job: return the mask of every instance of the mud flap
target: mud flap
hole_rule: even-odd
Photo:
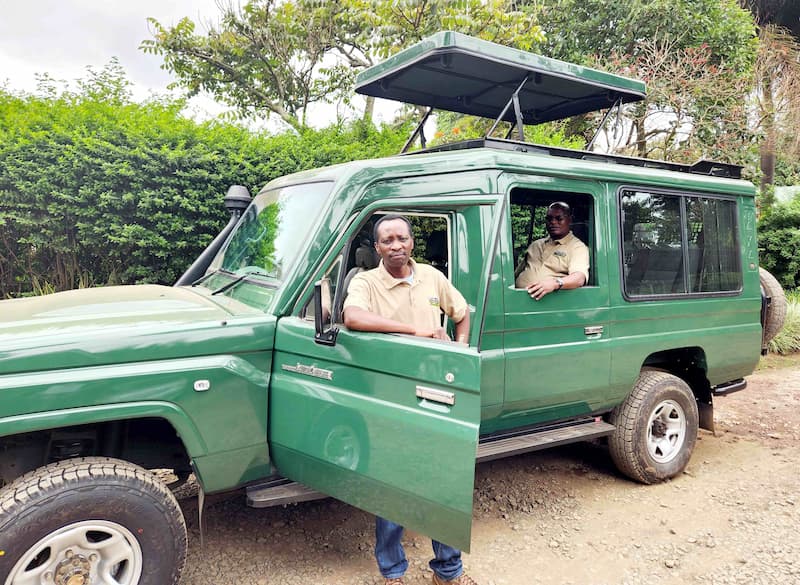
[[[708,403],[701,400],[697,402],[699,418],[699,427],[709,431],[716,436],[714,424],[713,408],[713,404],[710,397]]]

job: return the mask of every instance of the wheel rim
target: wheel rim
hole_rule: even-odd
[[[136,585],[140,578],[143,564],[141,546],[132,533],[122,525],[110,521],[92,520],[71,524],[49,534],[26,551],[11,571],[5,585],[38,585],[42,583],[53,583],[57,585]]]
[[[681,451],[686,439],[687,425],[686,415],[682,407],[676,402],[672,400],[665,400],[658,404],[652,413],[648,422],[647,445],[649,456],[658,463],[667,463],[676,457]]]

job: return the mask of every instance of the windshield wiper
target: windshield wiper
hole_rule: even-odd
[[[194,287],[200,284],[208,279],[212,276],[216,274],[217,274],[218,271],[213,271],[203,276],[192,282],[190,286]]]
[[[218,294],[222,293],[232,288],[247,278],[254,275],[261,276],[271,276],[267,273],[256,270],[251,270],[241,275],[232,281],[215,290],[211,294],[212,296]]]
[[[243,274],[232,281],[215,290],[211,294],[212,296],[226,291],[230,289],[242,281],[250,275],[248,274]]]

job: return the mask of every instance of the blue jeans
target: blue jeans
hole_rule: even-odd
[[[379,569],[383,577],[388,579],[402,577],[408,568],[408,562],[401,541],[404,530],[402,526],[380,517],[376,516],[376,538],[375,555]],[[435,558],[428,563],[431,569],[441,578],[447,581],[457,578],[462,574],[463,570],[461,558],[461,551],[432,539],[432,545]]]

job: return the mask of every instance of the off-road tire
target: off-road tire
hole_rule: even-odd
[[[681,379],[665,372],[646,370],[641,372],[633,389],[624,402],[612,411],[610,422],[616,427],[609,439],[609,446],[612,459],[619,470],[628,477],[644,484],[651,484],[667,480],[683,472],[689,461],[697,438],[699,417],[696,400],[689,386]],[[669,438],[675,439],[674,445]]]
[[[784,291],[780,284],[771,273],[760,267],[759,270],[759,277],[762,290],[765,295],[771,299],[770,303],[767,307],[764,320],[762,338],[762,346],[766,347],[773,338],[779,333],[783,326],[785,319],[787,308],[787,302]]]
[[[128,576],[122,581],[137,585],[176,585],[186,560],[187,534],[183,516],[175,498],[162,482],[145,469],[124,461],[99,457],[68,460],[48,465],[23,475],[0,491],[0,584],[11,585],[23,581],[29,583],[39,574],[51,573],[49,582],[77,582],[81,577],[68,578],[76,571],[95,572],[99,570],[121,571]],[[120,551],[133,561],[116,562]],[[142,567],[138,579],[134,574],[133,565]],[[73,558],[75,567],[64,561]],[[121,543],[112,548],[111,542]],[[92,543],[84,547],[81,542]],[[98,579],[92,575],[91,583]]]

